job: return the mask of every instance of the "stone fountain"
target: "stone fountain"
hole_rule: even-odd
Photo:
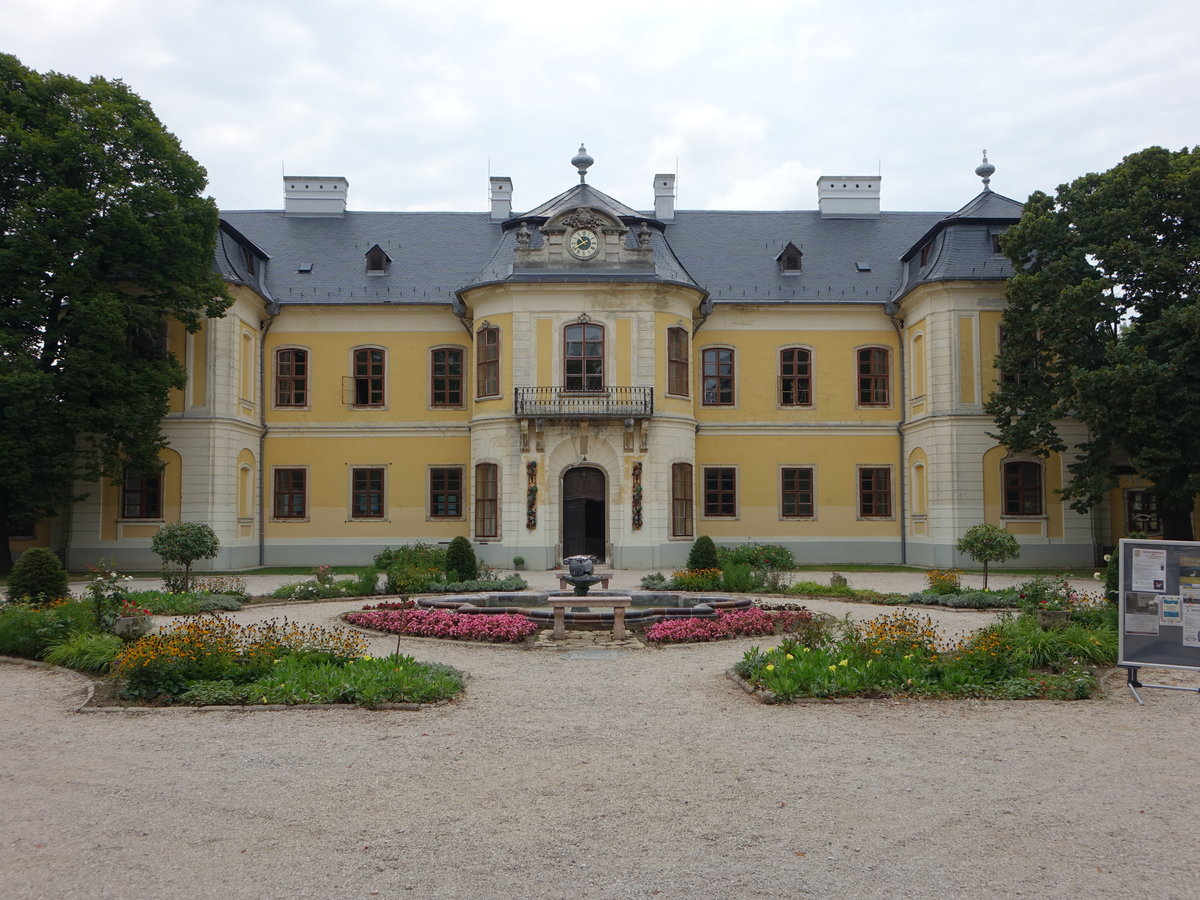
[[[569,574],[564,579],[574,587],[574,595],[582,597],[587,595],[591,586],[603,580],[598,576],[594,575],[595,558],[589,555],[577,555],[564,558],[563,562],[567,566]]]

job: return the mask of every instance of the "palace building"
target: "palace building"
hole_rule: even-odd
[[[487,212],[355,212],[343,177],[284,177],[282,210],[222,212],[216,264],[236,302],[193,335],[173,323],[168,342],[189,373],[187,388],[172,395],[162,475],[79,487],[86,499],[12,548],[41,543],[64,549],[73,568],[112,558],[122,567],[156,568],[149,538],[164,521],[208,521],[223,543],[214,569],[264,565],[365,564],[383,547],[469,535],[482,559],[505,568],[519,555],[532,567],[550,567],[569,554],[590,553],[617,568],[668,569],[682,565],[696,535],[727,544],[754,541],[784,544],[802,561],[959,565],[954,543],[973,523],[1001,523],[1022,543],[1021,565],[1086,566],[1127,531],[1154,529],[1153,497],[1128,477],[1102,512],[1080,516],[1058,498],[1067,459],[1012,455],[992,438],[983,404],[1002,374],[994,368],[1008,266],[997,237],[1021,215],[1021,204],[990,190],[991,164],[978,167],[984,190],[955,212],[883,212],[879,176],[820,177],[814,211],[719,211],[675,209],[675,175],[654,174],[648,208],[629,207],[586,181],[592,160],[581,146],[567,190],[523,212],[515,212],[511,179],[492,176]]]

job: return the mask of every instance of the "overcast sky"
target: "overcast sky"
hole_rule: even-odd
[[[991,0],[725,2],[648,0],[633,3],[431,0],[3,0],[0,10],[0,48],[35,69],[120,79],[151,103],[159,117],[209,173],[209,191],[224,209],[282,208],[282,174],[348,177],[352,210],[486,210],[488,173],[513,177],[515,209],[527,210],[578,182],[569,161],[582,141],[595,160],[588,182],[634,208],[651,209],[653,174],[676,171],[679,209],[815,209],[817,176],[882,174],[884,209],[954,210],[981,189],[974,171],[984,147],[996,167],[991,188],[1019,200],[1090,171],[1103,171],[1131,152],[1156,144],[1176,149],[1200,143],[1200,5],[1194,0]]]

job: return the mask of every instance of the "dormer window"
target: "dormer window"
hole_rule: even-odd
[[[366,261],[366,270],[368,274],[385,274],[388,270],[391,260],[390,256],[376,243],[365,255]]]
[[[777,258],[781,272],[800,272],[802,268],[802,253],[793,243],[789,242],[784,248]]]
[[[929,263],[933,255],[933,242],[931,241],[923,246],[920,251],[920,255],[919,264],[921,268],[925,268]]]
[[[990,232],[990,240],[992,253],[996,255],[1003,255],[1000,240],[1002,232],[996,231]]]

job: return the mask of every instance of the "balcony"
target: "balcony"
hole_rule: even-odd
[[[653,386],[620,387],[612,386],[599,391],[575,391],[560,387],[515,387],[514,411],[516,416],[526,418],[557,419],[639,419],[653,416]]]

